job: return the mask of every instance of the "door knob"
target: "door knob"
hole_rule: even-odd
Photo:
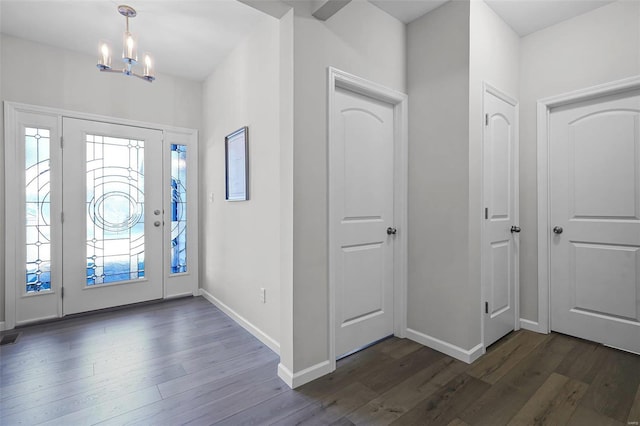
[[[553,232],[556,234],[562,234],[563,232],[563,228],[559,226],[555,226],[553,229]]]
[[[156,215],[160,215],[161,211],[160,213],[160,210],[156,209],[155,211],[154,209],[154,213],[153,211],[154,215],[158,216]]]
[[[521,232],[521,228],[517,226],[512,226],[510,230],[512,234],[513,233],[519,233]]]
[[[388,235],[395,235],[397,233],[397,229],[396,228],[388,227],[386,231]]]
[[[159,221],[155,221],[154,224],[155,227],[159,227],[161,224],[161,222]]]

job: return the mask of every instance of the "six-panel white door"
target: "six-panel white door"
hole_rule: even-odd
[[[635,352],[640,354],[640,91],[555,108],[550,115],[550,224],[550,241],[551,329],[557,331]]]
[[[335,215],[330,218],[337,232],[334,239],[335,245],[331,247],[335,262],[332,272],[335,285],[335,333],[336,355],[346,354],[382,338],[393,334],[394,316],[393,309],[394,269],[394,234],[387,234],[387,228],[394,228],[394,109],[392,105],[340,88],[335,88],[335,113],[331,152],[332,173],[331,180],[333,211]]]
[[[516,103],[497,96],[489,91],[485,91],[484,103],[485,113],[485,125],[483,142],[483,191],[485,203],[482,256],[483,270],[482,284],[485,308],[484,315],[484,343],[485,347],[493,343],[514,329],[516,319],[515,298],[518,268],[518,201],[517,168],[518,156],[516,116]]]
[[[63,122],[64,149],[63,154],[63,211],[64,215],[63,230],[63,315],[163,298],[163,218],[162,131],[64,117]]]

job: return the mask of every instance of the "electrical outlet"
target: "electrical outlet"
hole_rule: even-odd
[[[266,303],[266,290],[265,288],[261,288],[260,291],[260,300],[262,304]]]

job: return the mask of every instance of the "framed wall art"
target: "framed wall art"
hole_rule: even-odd
[[[231,201],[245,201],[249,199],[249,183],[248,138],[248,128],[246,126],[226,136],[225,141],[226,190],[226,200]]]

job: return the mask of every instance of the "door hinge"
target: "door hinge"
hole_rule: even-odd
[[[489,306],[488,302],[485,302],[485,313],[488,314],[489,312]]]
[[[61,287],[61,298],[64,298],[64,287]]]
[[[60,217],[61,223],[64,223],[64,212],[61,212]]]
[[[64,143],[63,139],[63,136],[60,136],[60,148],[63,149],[63,141]]]
[[[487,114],[489,113],[485,114],[485,126],[488,126],[489,124],[489,114]]]
[[[488,208],[485,208],[484,215],[486,220],[487,218],[488,220]]]

